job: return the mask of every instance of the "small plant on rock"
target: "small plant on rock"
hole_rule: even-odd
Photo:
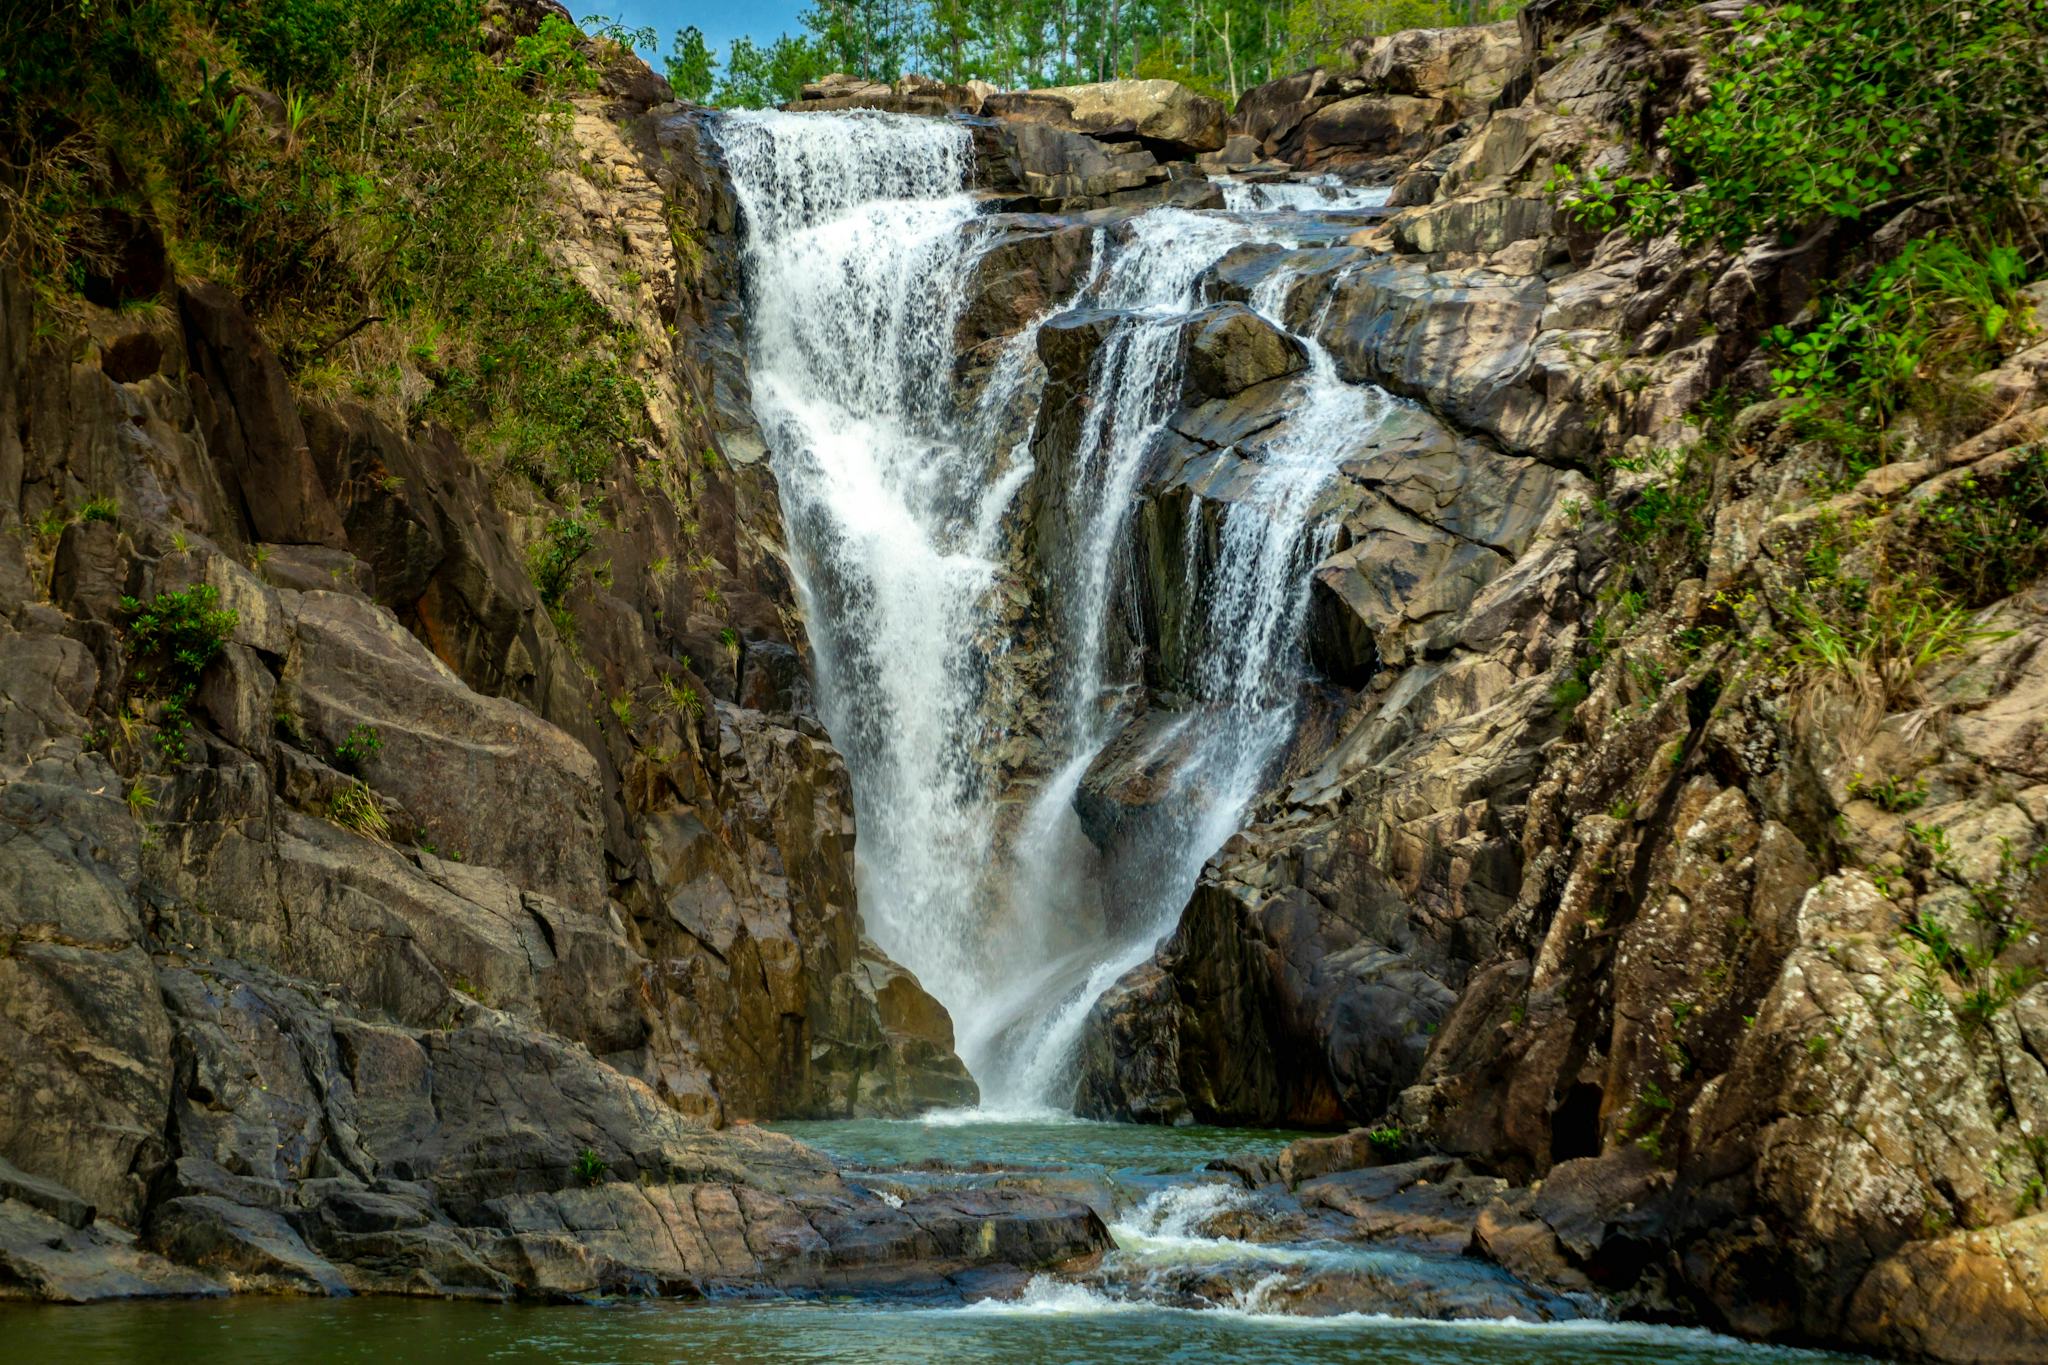
[[[134,597],[121,598],[121,609],[128,617],[128,640],[136,664],[131,678],[161,701],[156,745],[164,758],[177,762],[185,757],[185,735],[189,725],[187,711],[206,667],[218,656],[237,624],[237,613],[218,608],[218,590],[209,584],[198,584],[181,590],[160,594],[146,605]]]
[[[1369,1143],[1376,1151],[1384,1155],[1390,1155],[1400,1152],[1406,1144],[1406,1136],[1402,1128],[1396,1125],[1388,1125],[1372,1128],[1366,1135]]]
[[[672,713],[693,716],[700,714],[702,710],[702,700],[695,688],[672,678],[665,677],[662,681],[665,708]]]
[[[1885,811],[1896,814],[1914,810],[1926,802],[1929,792],[1926,782],[1919,778],[1907,784],[1893,775],[1872,781],[1859,771],[1851,777],[1846,790],[1850,797],[1868,799]]]
[[[594,1186],[600,1182],[608,1169],[608,1164],[594,1149],[586,1147],[579,1152],[572,1169],[574,1176],[587,1186]]]
[[[384,746],[379,731],[373,726],[366,723],[357,723],[351,727],[342,740],[335,745],[333,750],[335,766],[345,772],[357,774],[382,751]]]
[[[329,801],[329,816],[338,824],[366,837],[381,841],[389,836],[388,821],[373,791],[364,783],[357,781],[349,784],[336,793]]]

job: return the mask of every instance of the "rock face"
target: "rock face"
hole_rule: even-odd
[[[1559,216],[1540,188],[1556,163],[1617,165],[1676,108],[1703,47],[1726,40],[1733,6],[1616,17],[1538,0],[1517,27],[1382,39],[1350,74],[1307,73],[1246,94],[1230,130],[1260,157],[1385,176],[1399,211],[1341,244],[1226,258],[1209,296],[1243,299],[1283,260],[1297,273],[1286,316],[1325,345],[1342,372],[1413,403],[1346,462],[1328,497],[1339,531],[1313,574],[1308,650],[1324,685],[1307,699],[1294,755],[1245,828],[1212,857],[1172,933],[1097,1003],[1082,1041],[1079,1108],[1140,1121],[1362,1125],[1254,1177],[1300,1187],[1398,1151],[1462,1159],[1496,1179],[1443,1234],[1535,1284],[1755,1336],[1957,1361],[2029,1360],[2048,1337],[2042,1248],[2044,960],[2032,929],[2042,906],[2044,587],[2028,575],[1966,600],[1984,637],[1899,679],[1799,663],[1795,645],[1817,554],[1874,580],[1881,556],[1923,556],[1928,513],[1964,488],[2010,489],[2048,427],[2048,348],[2025,338],[1977,382],[1988,409],[1918,433],[1913,458],[1859,478],[1769,402],[1758,334],[1797,311],[1859,245],[1827,238],[1794,251],[1593,238]],[[1137,494],[1128,649],[1137,689],[1163,706],[1188,683],[1178,604],[1203,591],[1181,551],[1299,392],[1263,336],[1222,341],[1201,361]],[[1112,833],[1158,801],[1156,710],[1105,751],[1075,803],[1085,829]],[[1082,318],[1041,344],[1054,383],[1085,370],[1098,330]],[[2001,988],[1938,966],[1955,934],[1994,954]],[[1354,1173],[1356,1211],[1394,1217],[1403,1197]],[[1720,387],[1749,405],[1707,434],[1698,405]]]
[[[192,281],[159,313],[90,312],[75,335],[40,332],[29,289],[0,277],[0,1079],[0,1293],[68,1300],[237,1290],[555,1295],[934,1280],[970,1264],[1050,1265],[1104,1246],[1102,1226],[1082,1205],[995,1196],[890,1206],[844,1184],[816,1154],[731,1119],[905,1113],[975,1098],[943,1008],[863,936],[853,886],[852,804],[845,770],[811,713],[800,631],[739,363],[732,198],[693,114],[643,69],[610,73],[573,112],[578,151],[608,174],[559,177],[560,262],[641,346],[648,440],[602,479],[603,524],[558,599],[543,605],[528,565],[557,508],[515,477],[489,478],[452,435],[350,402],[298,397],[258,327],[227,288]],[[233,614],[178,720],[144,679],[129,606],[183,592]]]

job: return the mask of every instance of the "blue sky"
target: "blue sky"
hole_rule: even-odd
[[[668,52],[676,30],[691,23],[700,28],[721,60],[733,37],[745,35],[765,43],[784,31],[795,33],[800,29],[798,14],[811,6],[806,0],[579,0],[565,0],[578,22],[593,14],[602,14],[632,27],[651,26],[659,35],[661,53]]]

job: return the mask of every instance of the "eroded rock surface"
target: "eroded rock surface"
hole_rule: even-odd
[[[905,1112],[974,1098],[944,1008],[863,936],[854,894],[851,801],[845,769],[811,713],[803,645],[739,360],[733,203],[700,121],[636,62],[621,60],[573,110],[581,172],[559,175],[560,265],[641,340],[648,438],[600,481],[607,514],[557,600],[543,604],[528,565],[559,509],[512,473],[487,474],[451,434],[351,402],[301,398],[231,290],[194,281],[162,315],[89,314],[79,337],[40,340],[29,290],[0,277],[0,524],[0,1117],[0,1292],[66,1300],[251,1290],[552,1295],[933,1280],[972,1264],[1048,1265],[1100,1249],[1103,1229],[1083,1205],[1011,1197],[888,1205],[846,1186],[814,1152],[734,1120]],[[191,692],[181,743],[138,659],[128,604],[189,590],[234,616]]]

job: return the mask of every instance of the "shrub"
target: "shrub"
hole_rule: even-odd
[[[1829,218],[1856,220],[1938,197],[1985,225],[2014,227],[2026,216],[2048,154],[2048,116],[2039,98],[2040,72],[2048,66],[2048,26],[2041,25],[2039,0],[1985,0],[1961,7],[1938,0],[1839,0],[1829,4],[1751,5],[1729,41],[1714,44],[1708,98],[1702,107],[1674,116],[1663,129],[1681,180],[1637,175],[1604,190],[1583,180],[1557,184],[1572,211],[1598,218],[1610,202],[1640,235],[1653,236],[1675,227],[1688,244],[1716,238],[1734,243],[1764,233],[1795,234]]]
[[[352,726],[341,741],[335,745],[333,750],[335,766],[345,772],[358,773],[381,752],[384,746],[379,731],[373,726],[366,723],[359,723]]]
[[[1887,707],[1912,697],[1919,673],[1936,662],[1962,654],[1973,645],[2009,637],[2010,632],[1982,629],[1971,612],[1945,600],[1924,583],[1909,580],[1844,594],[1827,594],[1825,585],[1810,583],[1786,604],[1793,630],[1789,655],[1795,667],[1812,674],[1871,679]]]
[[[695,687],[665,676],[662,681],[666,709],[673,713],[694,717],[700,714],[703,708],[702,700]]]
[[[579,515],[571,514],[551,517],[547,524],[544,539],[536,544],[530,552],[530,565],[533,578],[543,604],[551,610],[559,605],[572,585],[574,567],[591,550],[594,540],[592,529]]]
[[[387,838],[389,833],[388,821],[373,791],[364,783],[355,781],[342,788],[329,800],[329,816],[337,823],[366,837],[381,841]]]
[[[135,663],[131,678],[160,703],[157,749],[169,760],[178,761],[185,757],[184,737],[189,726],[187,710],[206,667],[221,651],[237,624],[237,613],[218,607],[219,592],[210,584],[199,584],[157,596],[146,606],[134,597],[122,597],[120,605],[126,617],[130,654]]]
[[[1781,357],[1770,373],[1778,396],[1795,400],[1794,421],[1811,416],[1832,398],[1851,410],[1866,409],[1880,423],[1927,382],[1923,375],[1935,358],[1947,369],[1974,370],[1993,359],[2016,311],[2028,271],[2017,250],[1998,244],[1974,253],[1950,238],[1914,241],[1859,283],[1837,287],[1823,297],[1817,316],[1809,324],[1773,328],[1763,339]]]
[[[1366,1133],[1369,1144],[1378,1152],[1385,1154],[1397,1153],[1404,1147],[1406,1140],[1404,1131],[1398,1126],[1389,1126],[1374,1127]]]
[[[1965,476],[1954,489],[1923,507],[1911,521],[1911,543],[1937,580],[1971,606],[1982,606],[2018,591],[2048,570],[2048,445],[2035,445],[1995,477]]]
[[[594,1149],[586,1147],[579,1152],[572,1169],[574,1176],[588,1186],[593,1186],[601,1181],[608,1168],[608,1164]]]

